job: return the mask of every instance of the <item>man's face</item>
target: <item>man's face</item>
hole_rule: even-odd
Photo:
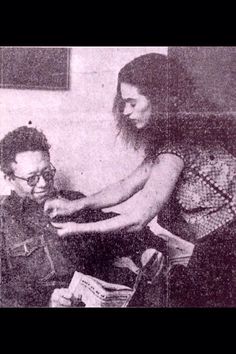
[[[51,170],[50,159],[49,155],[45,152],[41,151],[25,151],[17,154],[15,158],[16,162],[11,163],[14,175],[22,178],[27,179],[36,175],[40,175],[37,183],[33,186],[28,185],[27,181],[14,177],[11,179],[11,183],[16,193],[23,198],[28,197],[33,200],[39,203],[43,203],[50,195],[54,188],[54,183],[53,178],[48,181],[48,178],[44,179],[45,178],[41,175],[45,172]]]

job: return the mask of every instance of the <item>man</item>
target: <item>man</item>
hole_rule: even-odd
[[[51,164],[49,151],[50,147],[44,134],[36,129],[23,126],[7,134],[0,143],[1,159],[1,168],[12,189],[12,193],[2,201],[0,213],[1,219],[1,306],[10,307],[45,307],[49,305],[50,298],[54,289],[63,289],[67,288],[75,270],[101,278],[107,281],[118,282],[131,286],[135,280],[135,274],[124,269],[115,269],[112,265],[116,256],[133,254],[140,257],[140,250],[145,250],[140,236],[151,239],[152,233],[147,230],[137,237],[122,238],[115,235],[108,235],[104,238],[98,235],[86,236],[77,235],[66,238],[59,238],[54,227],[50,224],[50,219],[43,211],[44,202],[48,199],[54,197],[63,197],[71,200],[81,198],[83,194],[73,191],[57,191],[54,185],[55,167]],[[113,213],[105,214],[99,211],[86,210],[75,214],[70,217],[65,217],[63,221],[89,222],[101,220],[114,215]],[[68,291],[56,290],[53,300],[62,301],[61,305],[66,306],[70,304]]]

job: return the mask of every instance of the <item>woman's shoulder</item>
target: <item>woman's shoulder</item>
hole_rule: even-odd
[[[158,148],[156,152],[156,156],[158,156],[164,154],[172,154],[177,156],[181,158],[185,163],[189,161],[190,159],[194,157],[199,153],[198,151],[199,149],[194,146],[190,142],[186,140],[186,141],[179,142],[169,141],[164,144]]]
[[[185,165],[202,163],[207,164],[217,160],[218,161],[220,160],[233,165],[236,166],[236,157],[229,152],[221,143],[214,142],[204,143],[199,143],[191,141],[186,139],[186,140],[179,142],[170,141],[166,143],[159,147],[156,153],[156,157],[162,154],[173,154],[179,157],[184,161]]]

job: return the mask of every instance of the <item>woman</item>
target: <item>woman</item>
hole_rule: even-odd
[[[162,205],[169,197],[183,167],[183,164],[177,156],[171,155],[164,155],[157,158],[151,150],[156,149],[157,143],[164,143],[165,140],[163,134],[167,133],[165,128],[160,125],[166,125],[167,103],[167,60],[164,55],[154,54],[150,54],[137,58],[126,66],[120,71],[118,80],[117,93],[114,104],[114,112],[117,118],[118,127],[126,140],[131,142],[137,148],[144,146],[147,151],[147,157],[143,162],[131,175],[115,184],[106,188],[102,191],[87,198],[69,203],[64,200],[49,202],[45,205],[45,210],[52,210],[51,217],[62,214],[69,214],[77,210],[88,208],[94,209],[108,207],[118,204],[126,200],[142,189],[143,196],[142,201],[143,206],[139,211],[137,207],[133,214],[125,215],[120,215],[103,223],[90,224],[89,229],[94,227],[94,231],[104,232],[117,231],[125,228],[127,232],[140,229],[157,214]],[[153,195],[153,187],[160,183],[164,186],[168,180],[165,193],[163,189],[163,195]],[[168,171],[168,165],[173,166],[173,171]],[[144,202],[149,206],[145,207]],[[166,177],[170,174],[171,178]]]
[[[213,298],[213,305],[231,305],[231,289],[225,294],[224,288],[226,280],[218,262],[216,268],[212,267],[218,250],[228,266],[227,277],[232,273],[233,238],[236,209],[236,158],[224,148],[222,142],[217,142],[209,128],[209,120],[202,123],[199,115],[180,114],[181,104],[193,109],[194,102],[201,106],[203,102],[193,99],[194,87],[188,78],[188,89],[181,91],[181,95],[176,94],[176,82],[179,86],[182,80],[186,88],[187,82],[182,69],[164,55],[152,53],[136,58],[121,69],[118,78],[117,93],[114,103],[114,110],[119,130],[123,137],[137,149],[145,148],[146,158],[138,168],[127,177],[95,194],[76,201],[56,200],[46,202],[45,209],[52,216],[70,214],[85,208],[97,209],[114,206],[128,199],[140,191],[137,203],[134,210],[100,222],[84,224],[68,223],[52,223],[58,230],[58,235],[63,236],[76,233],[109,233],[123,230],[127,233],[142,230],[156,215],[160,221],[161,213],[169,200],[175,206],[173,215],[168,212],[164,220],[170,229],[174,229],[174,233],[195,243],[195,249],[188,268],[192,282],[188,289],[194,289],[189,299],[194,299],[193,305],[207,306]],[[206,284],[212,283],[219,274],[221,281],[217,286],[224,292],[219,296],[215,296],[215,284],[210,292]],[[208,276],[203,278],[206,268],[202,268],[201,264],[210,269]],[[222,241],[226,254],[218,246]],[[196,289],[196,283],[198,288],[197,297],[193,295]]]

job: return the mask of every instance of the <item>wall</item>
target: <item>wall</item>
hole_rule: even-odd
[[[236,113],[236,47],[205,47],[168,47],[168,56],[177,58],[193,80],[197,94],[208,99],[217,106],[217,111],[220,112]],[[198,107],[203,111],[205,107]]]
[[[195,135],[197,129],[203,125],[205,128],[205,134],[207,135],[211,126],[211,133],[214,127],[214,138],[217,136],[224,144],[227,149],[236,156],[236,146],[235,142],[236,138],[236,47],[205,47],[168,47],[168,57],[176,59],[181,63],[181,67],[186,71],[188,77],[188,81],[175,74],[175,78],[178,77],[178,95],[186,98],[180,107],[180,112],[187,113],[182,115],[182,127],[187,127],[189,123],[189,113],[197,113],[194,123],[191,127]],[[194,86],[194,94],[185,94],[191,92]],[[208,141],[212,137],[208,134]]]
[[[71,87],[69,91],[16,90],[12,89],[0,89],[0,139],[9,131],[23,125],[27,125],[30,120],[33,126],[43,130],[52,146],[51,151],[51,158],[58,171],[56,181],[57,187],[79,190],[87,194],[93,193],[105,186],[123,177],[139,164],[142,159],[142,153],[136,153],[132,150],[125,147],[123,143],[117,138],[113,117],[111,113],[113,98],[115,94],[117,74],[120,68],[135,57],[150,52],[157,52],[167,54],[167,47],[103,47],[73,47],[71,51]],[[0,175],[0,194],[9,194],[9,187]],[[131,208],[135,203],[135,199],[125,204],[125,208]],[[119,210],[119,206],[112,210]]]

